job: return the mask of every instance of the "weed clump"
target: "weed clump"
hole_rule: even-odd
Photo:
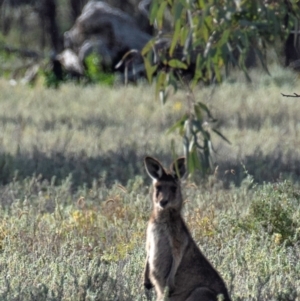
[[[248,212],[239,224],[240,227],[248,231],[252,231],[259,233],[262,231],[266,232],[269,236],[276,244],[280,244],[284,243],[289,245],[298,242],[300,239],[300,225],[299,218],[300,214],[299,210],[300,196],[300,191],[294,187],[291,182],[287,181],[274,184],[268,184],[264,186],[262,190],[258,190],[255,194],[249,206]]]

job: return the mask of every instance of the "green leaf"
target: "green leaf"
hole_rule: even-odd
[[[167,83],[166,81],[167,75],[168,74],[164,71],[160,71],[157,78],[156,85],[156,90],[155,94],[156,98],[160,95],[161,98],[160,92],[162,91],[165,91]],[[164,98],[163,105],[165,101],[165,99]]]
[[[213,66],[216,78],[218,83],[220,83],[222,81],[222,77],[221,75],[219,66],[217,64],[213,64]]]
[[[198,0],[198,4],[200,9],[204,7],[205,7],[205,1],[203,0]]]
[[[179,33],[180,35],[181,24],[181,20],[177,20],[175,26],[175,30],[173,36],[172,41],[169,52],[170,57],[174,56],[173,55],[173,52],[178,41]]]
[[[208,40],[210,35],[213,30],[212,31],[213,27],[213,19],[211,15],[207,15],[204,20],[204,24],[203,29],[204,36],[203,36],[206,43]]]
[[[188,116],[189,115],[185,114],[181,117],[181,119],[179,120],[167,130],[167,134],[168,134],[175,131],[177,128],[179,131],[179,133],[183,134],[184,130],[184,126],[187,119],[188,121]]]
[[[193,147],[191,151],[190,151],[188,156],[187,165],[189,173],[193,174],[196,170],[197,169],[201,169],[201,164],[199,160],[198,153],[196,147]]]
[[[175,94],[176,93],[178,89],[177,80],[174,75],[172,71],[170,71],[168,79],[168,85],[169,85],[173,86],[174,90]]]
[[[194,111],[198,121],[202,122],[203,118],[202,112],[201,108],[197,102],[194,106]]]
[[[180,40],[180,44],[181,46],[185,45],[185,41],[187,40],[189,34],[189,30],[190,31],[188,27],[187,26],[182,28],[181,29]]]
[[[153,75],[157,69],[157,65],[152,66],[150,62],[147,58],[144,58],[144,62],[147,78],[150,83],[152,82]]]
[[[184,7],[183,6],[180,2],[176,2],[178,3],[174,3],[174,19],[176,22],[181,19],[182,12]]]
[[[217,121],[212,115],[210,111],[207,106],[203,103],[201,102],[197,102],[197,104],[200,108],[206,112],[208,116],[213,122]]]
[[[191,86],[193,88],[195,87],[200,79],[202,79],[203,75],[202,70],[202,54],[199,53],[197,56],[196,61],[195,73],[193,79]]]
[[[150,50],[154,49],[155,41],[156,40],[152,39],[150,41],[146,43],[146,44],[143,48],[141,52],[141,55],[144,56],[148,53],[149,53]]]
[[[229,140],[220,132],[217,130],[213,128],[212,131],[216,133],[218,135],[229,144],[231,144]]]
[[[167,73],[164,71],[160,71],[157,78],[155,90],[155,98],[157,98],[159,96],[162,103],[163,104],[165,104],[166,100],[166,96],[167,96],[166,92],[166,88],[167,82],[166,83]]]
[[[168,63],[169,66],[173,68],[180,69],[187,69],[187,65],[179,60],[175,59],[171,59]]]
[[[159,5],[158,1],[152,1],[150,11],[150,17],[149,15],[150,24],[153,25],[156,18],[159,6]]]
[[[224,31],[219,41],[218,42],[218,47],[222,47],[224,44],[228,43],[228,42],[230,35],[231,32],[230,29],[228,29]]]
[[[158,29],[160,29],[161,30],[163,26],[163,20],[165,9],[168,3],[166,2],[168,1],[163,1],[165,2],[162,2],[157,12],[156,17]]]

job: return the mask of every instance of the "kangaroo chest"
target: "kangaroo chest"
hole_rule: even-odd
[[[172,250],[170,238],[170,234],[167,226],[159,226],[151,225],[149,231],[148,230],[149,248],[148,252],[149,260],[150,270],[154,276],[159,278],[163,278],[167,277],[171,267],[172,263]]]

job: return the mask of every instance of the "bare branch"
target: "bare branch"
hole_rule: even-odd
[[[289,95],[281,93],[282,96],[287,97],[300,97],[300,95],[296,93],[293,94],[295,95]]]

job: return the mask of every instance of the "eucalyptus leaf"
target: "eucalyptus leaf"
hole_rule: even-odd
[[[173,68],[183,69],[187,69],[187,65],[179,60],[177,59],[171,59],[168,63],[169,66]]]
[[[177,20],[175,26],[175,30],[173,36],[172,41],[169,52],[170,57],[172,57],[173,56],[173,52],[175,48],[176,47],[180,32],[181,27],[181,23],[180,20]]]
[[[184,129],[185,123],[187,119],[188,121],[188,116],[189,115],[185,114],[179,119],[181,120],[179,120],[167,130],[167,134],[168,134],[175,131],[176,129],[180,129],[179,130],[181,133]]]
[[[168,3],[166,2],[168,1],[163,1],[160,5],[160,6],[157,12],[156,17],[158,29],[162,29],[163,23],[163,19],[165,10]]]
[[[214,132],[229,144],[231,144],[231,143],[221,132],[214,128],[212,129],[213,131]]]

